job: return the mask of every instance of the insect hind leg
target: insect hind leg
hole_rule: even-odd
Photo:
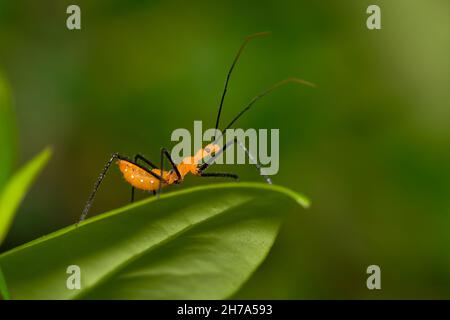
[[[163,177],[134,162],[126,157],[121,155],[118,153],[113,153],[111,157],[106,164],[104,168],[96,181],[93,189],[83,210],[78,223],[84,220],[88,214],[90,209],[92,205],[96,194],[102,182],[113,162],[117,159],[126,161],[139,167],[160,181],[160,183],[167,183],[163,178]]]
[[[103,169],[99,176],[94,185],[94,187],[88,199],[80,217],[79,222],[83,221],[86,217],[93,203],[96,194],[98,190],[100,185],[107,173],[110,167],[114,160],[122,158],[124,158],[118,154],[120,153],[113,153],[111,157],[106,164]]]

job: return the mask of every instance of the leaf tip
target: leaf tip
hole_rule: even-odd
[[[50,146],[45,147],[43,151],[41,151],[41,156],[47,160],[49,158],[53,155],[53,146],[49,145]]]
[[[305,209],[309,209],[311,205],[311,201],[306,197],[302,195],[296,194],[295,197],[296,202],[302,207]]]

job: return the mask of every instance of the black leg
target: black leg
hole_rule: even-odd
[[[134,162],[136,163],[140,160],[144,162],[148,165],[153,169],[157,168],[157,166],[152,163],[152,162],[147,159],[142,155],[140,154],[136,154],[134,158]],[[135,189],[132,185],[131,190],[131,198],[130,202],[133,203],[134,201]]]
[[[134,162],[126,157],[122,156],[118,153],[114,153],[108,161],[105,166],[94,185],[94,187],[82,212],[79,222],[83,221],[86,217],[93,203],[96,194],[98,190],[100,185],[107,173],[110,167],[114,160],[118,159],[122,160],[127,161],[137,166],[151,175],[160,181],[160,184],[165,181],[161,176]]]
[[[258,171],[259,173],[265,180],[268,184],[272,184],[272,182],[269,176],[262,174],[261,168],[261,164],[257,161],[257,159],[252,156],[252,155],[245,146],[245,145],[236,139],[235,138],[235,143],[236,143],[245,151],[248,156],[250,161],[251,161]]]
[[[157,174],[145,167],[125,157],[121,157],[118,159],[124,160],[136,166],[145,171],[160,181],[162,181],[165,183],[167,183],[163,178],[162,176]]]
[[[132,185],[131,190],[131,194],[130,203],[133,203],[134,201],[135,189]]]
[[[160,174],[163,178],[164,166],[163,168],[164,162],[164,154],[163,149],[165,148],[161,148],[160,159]],[[158,199],[161,193],[162,187],[162,182],[160,181],[158,188],[157,195],[157,197]]]
[[[236,139],[235,140],[231,140],[224,145],[213,157],[209,158],[206,162],[201,165],[200,170],[201,172],[205,170],[211,165],[212,165],[215,160],[223,153],[225,152],[225,151],[229,146],[234,144]]]
[[[139,160],[141,160],[151,167],[153,169],[157,169],[158,167],[149,160],[144,157],[143,155],[139,154],[137,154],[134,159],[136,163]]]
[[[100,174],[97,180],[94,185],[94,187],[83,210],[79,220],[79,222],[83,221],[86,217],[93,203],[94,198],[98,190],[98,189],[106,174],[114,160],[118,159],[120,157],[118,153],[114,153],[106,164],[103,170]]]
[[[176,174],[178,179],[177,181],[181,180],[181,178],[182,178],[180,173],[170,154],[166,148],[161,148],[160,161],[161,167],[160,165],[161,175],[163,175],[164,169],[164,157],[166,157],[169,161],[173,170],[174,170]],[[160,183],[158,189],[157,194],[158,198],[161,193],[162,185],[162,183]]]
[[[181,175],[177,167],[177,166],[172,159],[170,154],[167,149],[163,148],[162,147],[161,151],[167,158],[169,161],[178,178],[178,180],[181,180]]]
[[[256,158],[254,158],[247,148],[246,148],[244,144],[237,140],[237,138],[234,138],[234,140],[231,140],[226,143],[218,152],[216,152],[215,156],[211,158],[201,166],[200,171],[203,172],[211,165],[213,164],[213,163],[217,158],[221,154],[229,147],[234,144],[237,144],[240,148],[244,150],[249,158],[250,162],[256,167],[259,172],[259,173],[265,180],[268,184],[272,184],[272,180],[267,175],[263,175],[261,171],[261,166],[259,162],[258,162]]]
[[[237,180],[239,180],[239,176],[233,173],[206,173],[202,172],[200,176],[203,177],[220,177],[231,178]]]

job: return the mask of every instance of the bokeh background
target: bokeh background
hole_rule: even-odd
[[[115,151],[130,155],[141,152],[152,159],[158,159],[160,146],[171,147],[170,134],[176,128],[192,128],[194,120],[203,120],[205,126],[213,126],[226,72],[244,36],[259,31],[273,31],[273,36],[253,41],[245,51],[232,78],[222,120],[228,121],[261,89],[288,76],[298,76],[317,83],[318,89],[286,86],[261,101],[238,125],[243,128],[279,128],[281,141],[280,170],[274,181],[310,196],[313,203],[311,210],[291,212],[266,262],[234,297],[292,299],[319,298],[450,298],[450,17],[450,4],[447,0],[346,1],[121,1],[117,0],[65,1],[0,0],[0,70],[3,89],[8,88],[13,104],[14,122],[1,125],[15,127],[17,135],[11,138],[18,154],[11,166],[18,168],[47,145],[54,146],[54,156],[24,200],[7,240],[0,249],[3,251],[70,224],[77,220],[95,179],[110,154]],[[112,170],[100,191],[92,212],[101,213],[129,202],[129,187],[122,180],[117,170]],[[82,12],[82,31],[69,31],[66,27],[66,9],[69,4],[79,4]],[[366,8],[371,4],[380,5],[382,12],[382,30],[371,31],[366,28]],[[366,267],[372,264],[380,265],[382,274],[382,290],[369,291],[366,287]],[[226,170],[239,173],[244,181],[260,181],[253,167],[234,166]],[[192,178],[171,190],[215,181]],[[9,163],[3,162],[2,172],[9,170]]]

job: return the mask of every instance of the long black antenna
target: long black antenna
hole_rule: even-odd
[[[247,36],[239,49],[235,58],[228,72],[225,84],[223,93],[221,99],[217,116],[215,127],[216,131],[218,129],[220,117],[223,105],[224,100],[227,90],[229,80],[232,72],[243,50],[248,42],[253,39],[257,37],[265,36],[270,34],[270,32],[260,32]],[[214,137],[215,141],[216,137]]]
[[[233,119],[223,131],[224,132],[232,126],[243,114],[249,110],[256,101],[263,97],[277,88],[288,83],[296,83],[309,86],[312,87],[316,87],[316,85],[315,84],[305,80],[297,78],[287,78],[273,85],[264,91],[255,96],[241,112]]]

